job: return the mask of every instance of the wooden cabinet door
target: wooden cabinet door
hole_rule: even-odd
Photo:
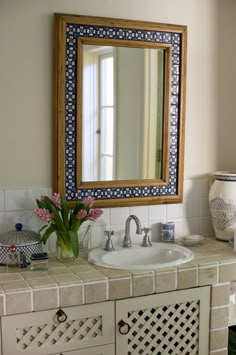
[[[208,355],[209,321],[210,293],[210,286],[184,290],[124,300],[116,301],[116,355],[152,355],[162,355],[166,354],[179,355]]]
[[[62,309],[65,313],[67,318],[65,321],[61,316],[62,323],[58,322],[57,309],[46,311],[10,316],[2,317],[2,323],[3,355],[39,355],[61,353],[74,350],[114,343],[114,301],[102,303],[78,306],[79,307],[70,307]]]

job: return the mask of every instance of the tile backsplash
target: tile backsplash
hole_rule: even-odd
[[[193,234],[200,234],[204,236],[210,236],[214,234],[210,214],[208,202],[208,178],[197,178],[195,179],[185,179],[184,184],[184,198],[182,204],[155,205],[149,206],[137,206],[127,207],[109,208],[103,209],[104,213],[96,223],[91,222],[91,242],[93,247],[101,246],[105,243],[104,230],[115,230],[114,240],[118,242],[122,239],[124,235],[125,221],[130,214],[135,214],[140,220],[142,225],[151,227],[151,236],[153,241],[160,241],[160,222],[165,221],[174,221],[176,230],[176,238],[186,235]],[[42,195],[51,195],[52,191],[50,188],[30,188],[28,189],[10,189],[0,190],[0,233],[14,229],[14,225],[18,222],[22,223],[24,228],[37,231],[42,224],[34,214],[33,211],[36,206],[35,199]],[[139,241],[143,238],[135,234],[135,224],[131,222],[132,242]],[[49,245],[46,246],[49,251],[55,251],[55,238],[49,238]],[[80,233],[83,235],[87,222],[82,225]]]

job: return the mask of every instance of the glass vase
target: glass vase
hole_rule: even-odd
[[[72,241],[71,241],[74,237],[74,244],[77,244],[77,248],[79,247],[79,243],[77,231],[69,230],[58,231],[60,230],[56,231],[57,239],[56,243],[57,251],[57,257],[59,261],[66,262],[70,262],[75,260],[78,256],[79,255],[75,255],[72,246]]]

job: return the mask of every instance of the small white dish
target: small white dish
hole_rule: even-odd
[[[190,236],[186,236],[182,238],[181,239],[182,244],[183,244],[187,246],[195,245],[199,244],[203,239],[204,241],[204,237],[199,235],[188,235]]]

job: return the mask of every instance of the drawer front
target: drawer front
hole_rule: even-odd
[[[114,301],[96,304],[77,306],[79,307],[69,307],[61,310],[66,314],[67,319],[62,315],[58,320],[57,313],[57,309],[52,310],[26,314],[2,317],[3,355],[21,354],[34,355],[62,353],[66,351],[114,343]]]
[[[81,350],[77,350],[64,353],[54,354],[57,355],[115,355],[115,345],[113,344],[108,344],[110,345],[99,346],[94,348],[90,348]]]

